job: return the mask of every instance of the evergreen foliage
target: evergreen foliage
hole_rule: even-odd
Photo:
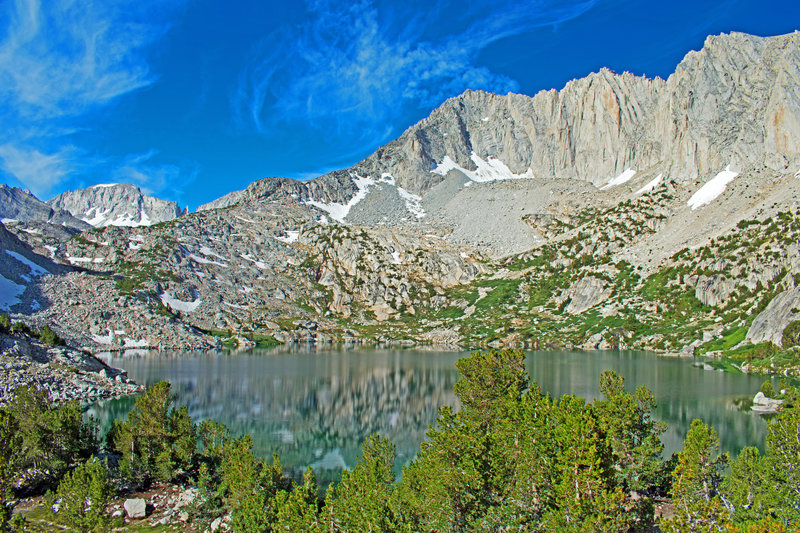
[[[800,343],[800,321],[792,321],[784,330],[782,334],[782,346],[784,349],[796,346]]]
[[[719,532],[727,531],[729,515],[719,496],[719,487],[723,471],[727,464],[728,458],[726,454],[719,456],[719,441],[715,430],[696,418],[692,423],[685,439],[683,448],[678,457],[678,463],[673,474],[672,498],[675,509],[675,517],[663,523],[662,527],[665,531],[680,532],[686,531]]]
[[[186,407],[173,407],[169,383],[156,383],[138,398],[127,420],[116,424],[108,441],[121,457],[119,470],[128,480],[143,485],[152,480],[193,480],[198,489],[192,518],[202,524],[229,514],[229,528],[236,532],[405,532],[428,531],[457,532],[652,531],[654,496],[670,493],[675,516],[656,525],[663,531],[775,533],[800,529],[800,414],[797,390],[788,389],[783,409],[769,422],[766,453],[747,447],[732,461],[720,452],[716,431],[699,420],[693,421],[680,453],[665,461],[661,461],[663,424],[651,418],[656,405],[653,394],[643,386],[629,393],[621,376],[607,370],[600,378],[600,398],[590,403],[572,394],[554,400],[527,377],[523,353],[507,350],[473,354],[456,364],[462,376],[455,388],[462,409],[442,408],[414,460],[404,468],[399,482],[392,468],[396,452],[390,440],[374,434],[363,443],[361,457],[322,498],[313,470],[308,468],[301,485],[284,476],[277,455],[270,463],[254,455],[251,436],[231,437],[225,425],[205,420],[197,430]],[[0,409],[0,532],[14,528],[9,521],[12,483],[22,468],[39,467],[62,479],[49,501],[57,506],[56,521],[75,531],[106,531],[112,524],[105,510],[114,490],[103,462],[83,461],[98,450],[93,424],[83,424],[75,402],[51,408],[42,393],[23,388],[7,409]]]
[[[169,481],[188,472],[193,463],[197,442],[196,429],[188,414],[186,406],[178,408],[171,407],[174,399],[170,392],[170,384],[166,382],[158,382],[150,387],[136,399],[134,409],[129,413],[127,421],[123,422],[116,421],[108,437],[109,442],[114,450],[121,454],[120,471],[123,476],[141,487],[152,480]]]
[[[765,463],[768,477],[767,488],[767,497],[774,514],[779,519],[800,529],[800,410],[796,404],[793,409],[783,409],[769,424],[766,445],[767,456]]]
[[[14,477],[13,460],[21,443],[15,419],[9,413],[4,410],[0,410],[0,531],[4,531],[8,530],[11,517],[11,512],[10,503],[13,498],[12,490]]]
[[[661,447],[659,436],[664,427],[650,419],[655,403],[650,392],[641,388],[635,396],[624,392],[622,379],[611,372],[604,375],[601,387],[607,399],[587,405],[583,399],[569,394],[556,401],[542,394],[536,383],[529,384],[522,353],[507,350],[475,354],[457,364],[462,376],[455,389],[463,408],[456,414],[449,407],[441,408],[435,427],[431,429],[416,458],[405,470],[398,486],[400,514],[413,530],[462,531],[502,530],[511,524],[525,531],[625,530],[648,525],[652,518],[652,503],[646,492],[654,489]],[[629,494],[636,489],[643,492],[635,501]]]
[[[290,492],[282,490],[277,493],[274,505],[278,511],[272,531],[290,533],[302,531],[310,533],[316,533],[321,532],[321,523],[319,513],[320,502],[319,497],[319,487],[312,469],[309,466],[304,476],[304,483]]]
[[[364,531],[381,532],[392,532],[397,530],[390,502],[392,497],[394,477],[392,465],[395,457],[395,447],[386,439],[372,434],[362,445],[362,455],[353,469],[343,473],[341,480],[329,493],[325,503],[329,509],[324,518],[324,529],[338,531],[345,533],[355,533]]]
[[[109,531],[111,527],[111,519],[106,510],[114,491],[106,472],[104,464],[96,460],[90,460],[65,475],[61,481],[55,494],[49,492],[46,498],[56,519],[61,523],[76,531],[91,532],[102,532]]]
[[[733,519],[735,524],[742,524],[752,521],[756,521],[769,514],[770,503],[765,491],[768,485],[768,467],[765,460],[761,457],[758,449],[754,447],[745,447],[731,464],[731,470],[723,482],[722,490],[733,510]]]
[[[48,346],[56,346],[65,345],[65,341],[60,337],[51,329],[49,325],[45,325],[42,329],[39,330],[37,334],[40,341],[44,344]]]
[[[93,420],[87,423],[83,421],[81,410],[77,401],[69,401],[57,407],[51,406],[45,392],[29,387],[20,387],[15,392],[15,398],[7,407],[8,412],[15,420],[17,435],[21,442],[13,458],[14,466],[20,470],[31,468],[38,470],[50,478],[57,479],[69,468],[78,462],[84,461],[98,451],[97,427]]]

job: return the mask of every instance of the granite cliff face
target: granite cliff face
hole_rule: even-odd
[[[559,344],[590,348],[620,346],[711,354],[747,341],[775,340],[798,315],[778,295],[792,294],[800,280],[800,213],[800,33],[766,38],[737,34],[709,37],[701,51],[690,52],[667,81],[602,71],[532,97],[468,91],[443,103],[431,115],[357,165],[305,182],[269,177],[202,207],[201,211],[152,227],[107,227],[88,231],[56,247],[52,256],[83,271],[66,282],[54,277],[39,284],[50,305],[36,315],[70,324],[62,333],[91,350],[214,344],[205,333],[235,336],[241,346],[264,337],[278,341],[438,343],[541,346]],[[91,220],[155,221],[154,210],[124,210],[135,204],[123,189],[96,187],[82,194],[75,210]],[[91,300],[103,296],[103,310],[85,310]],[[66,205],[66,199],[53,199],[53,206]]]
[[[186,213],[176,202],[163,200],[143,194],[139,187],[129,184],[103,184],[60,194],[48,202],[52,206],[66,211],[94,227],[117,226],[127,226],[131,227],[146,226],[175,219]]]
[[[233,191],[217,199],[201,205],[197,207],[197,212],[228,207],[236,204],[241,198],[244,191]]]
[[[15,187],[10,187],[4,184],[0,184],[0,217],[3,223],[8,225],[20,222],[25,223],[45,223],[66,227],[73,234],[78,231],[88,230],[91,226],[85,222],[74,217],[68,212],[63,209],[51,207],[34,196],[29,192]]]
[[[362,225],[406,225],[418,228],[436,227],[458,243],[481,244],[481,250],[496,257],[528,250],[540,236],[515,217],[503,225],[504,231],[492,231],[467,215],[480,211],[481,218],[504,219],[509,211],[527,214],[568,214],[589,205],[613,205],[631,193],[674,181],[682,198],[688,200],[700,186],[726,170],[746,179],[796,173],[800,168],[800,33],[767,38],[735,33],[708,38],[702,51],[690,52],[667,81],[603,71],[569,83],[560,91],[544,91],[532,97],[516,94],[500,95],[471,91],[446,101],[429,116],[355,166],[302,183],[270,178],[253,183],[243,194],[241,201],[285,200],[291,198],[317,208],[326,219]],[[487,204],[485,198],[496,196],[497,202]]]

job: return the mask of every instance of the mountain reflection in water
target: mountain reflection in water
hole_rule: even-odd
[[[397,446],[397,467],[412,459],[441,405],[458,405],[452,388],[459,377],[453,363],[466,353],[372,349],[344,351],[310,352],[259,351],[243,354],[207,353],[167,353],[112,359],[110,364],[126,369],[131,377],[146,386],[160,380],[170,380],[178,404],[186,404],[194,421],[213,419],[225,423],[233,435],[251,434],[258,455],[280,454],[281,463],[298,475],[311,463],[322,483],[338,478],[341,470],[354,464],[362,441],[374,431],[386,436]],[[702,418],[719,432],[723,450],[736,452],[746,445],[763,446],[767,422],[755,415],[737,410],[735,403],[743,397],[753,397],[764,378],[703,370],[692,366],[691,360],[659,357],[642,352],[548,352],[530,352],[527,363],[528,372],[544,391],[557,396],[570,392],[590,400],[596,396],[600,373],[609,368],[623,375],[630,391],[642,383],[653,391],[659,404],[655,415],[670,426],[663,438],[667,454],[679,449],[692,418]],[[133,404],[132,398],[100,402],[89,409],[106,430],[115,418],[124,418]]]

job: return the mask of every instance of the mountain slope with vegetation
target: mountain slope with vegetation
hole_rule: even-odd
[[[73,267],[70,273],[42,277],[33,284],[43,308],[31,310],[26,292],[11,309],[50,326],[71,343],[93,352],[137,348],[198,348],[280,342],[444,344],[454,346],[578,346],[591,349],[621,346],[677,353],[727,354],[742,370],[798,373],[796,341],[798,255],[796,243],[800,180],[800,33],[764,38],[735,33],[708,38],[702,51],[690,52],[667,81],[603,71],[531,97],[469,91],[442,104],[431,115],[357,165],[305,182],[276,178],[263,179],[203,211],[146,227],[93,228],[61,243],[47,245],[48,256]]]

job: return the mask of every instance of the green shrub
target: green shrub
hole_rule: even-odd
[[[9,333],[11,330],[11,323],[9,315],[6,313],[0,313],[0,333]]]
[[[13,459],[21,444],[15,419],[8,412],[0,409],[0,531],[4,531],[8,530],[11,517],[11,508],[7,503],[13,499],[12,489],[13,485]]]
[[[760,390],[766,397],[771,398],[775,398],[775,391],[772,384],[770,380],[766,380],[761,384]]]
[[[782,336],[782,347],[786,349],[800,344],[800,321],[792,321],[784,330]]]
[[[64,340],[60,337],[51,329],[49,325],[45,325],[38,333],[39,340],[44,344],[48,346],[60,346],[66,344]]]
[[[154,479],[161,481],[171,481],[184,474],[192,467],[196,450],[196,429],[185,405],[178,408],[171,407],[174,399],[170,392],[170,384],[166,382],[158,382],[148,388],[146,392],[136,399],[134,408],[128,415],[128,419],[124,422],[116,421],[108,437],[109,442],[114,449],[121,454],[120,471],[127,479],[139,485],[145,485]]]
[[[20,387],[15,392],[15,398],[8,406],[8,411],[14,418],[18,427],[18,435],[21,440],[21,445],[14,455],[14,466],[19,470],[34,468],[47,472],[55,479],[76,463],[86,460],[98,451],[97,426],[93,419],[85,424],[79,404],[74,400],[55,407],[51,405],[46,393],[31,387]]]
[[[108,478],[104,464],[93,459],[74,469],[71,473],[67,473],[61,481],[55,494],[51,492],[47,494],[46,499],[57,521],[77,531],[94,532],[102,532],[111,530],[111,517],[107,514],[106,509],[113,494],[113,488]]]
[[[16,321],[11,326],[11,332],[18,335],[25,334],[29,335],[32,333],[30,329],[27,325],[22,322]]]

